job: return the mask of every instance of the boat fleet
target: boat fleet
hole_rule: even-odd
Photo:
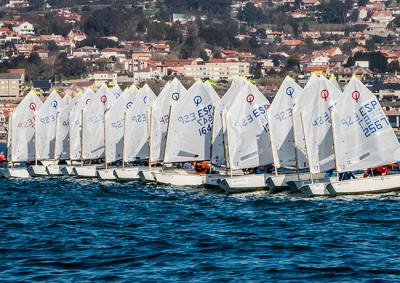
[[[178,186],[205,186],[231,193],[265,189],[273,193],[284,191],[299,193],[305,196],[333,196],[345,194],[378,193],[400,190],[400,174],[363,177],[357,173],[363,170],[400,161],[400,144],[377,98],[361,81],[354,76],[342,91],[334,76],[329,79],[323,75],[313,74],[303,89],[291,77],[286,77],[271,103],[247,78],[236,78],[221,99],[210,81],[198,80],[187,90],[177,78],[167,82],[157,97],[147,84],[139,89],[134,85],[123,90],[117,85],[111,87],[104,84],[96,90],[87,88],[74,95],[62,97],[54,90],[44,101],[32,90],[28,93],[9,118],[7,148],[8,166],[0,167],[0,178],[26,178],[52,176],[74,176],[80,178],[97,178],[103,181],[139,181]],[[210,161],[211,171],[198,173],[189,167],[192,162]],[[356,178],[339,181],[338,177],[326,175],[333,170],[339,175],[348,172],[355,172]],[[274,171],[263,170],[272,163]]]

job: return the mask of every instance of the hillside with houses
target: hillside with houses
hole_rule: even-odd
[[[98,86],[107,82],[124,86],[149,82],[157,91],[164,82],[176,76],[189,83],[199,79],[211,79],[225,89],[233,78],[243,76],[253,79],[265,94],[272,97],[285,76],[289,74],[301,83],[305,82],[312,72],[321,72],[335,75],[342,86],[355,74],[365,81],[382,99],[393,125],[399,127],[400,119],[398,114],[400,83],[398,72],[400,68],[400,3],[388,0],[253,0],[249,1],[223,0],[197,0],[189,1],[181,0],[109,1],[7,0],[0,8],[0,122],[4,123],[8,114],[31,87],[40,88],[45,95],[52,88],[56,87],[65,92],[74,92],[77,88],[91,85]]]

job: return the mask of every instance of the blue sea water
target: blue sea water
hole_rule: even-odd
[[[0,282],[31,281],[64,282],[228,282],[394,282],[400,280],[400,198],[395,194],[359,197],[302,199],[284,193],[273,196],[266,192],[231,195],[225,195],[202,188],[198,189],[181,187],[177,188],[136,183],[119,184],[69,178],[45,178],[29,180],[0,180]]]

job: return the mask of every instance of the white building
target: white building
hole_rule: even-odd
[[[8,3],[7,5],[6,3],[6,7],[15,8],[19,8],[28,7],[30,6],[27,0],[9,0]]]
[[[34,26],[28,22],[24,22],[19,25],[13,28],[13,30],[17,33],[21,35],[35,35]]]
[[[118,77],[117,73],[104,71],[105,72],[95,72],[89,75],[89,79],[93,81],[94,81],[95,86],[100,86],[104,84],[105,83],[111,83],[114,85],[117,83]]]
[[[250,75],[250,63],[246,62],[233,62],[215,59],[207,63],[199,65],[184,65],[184,76],[191,77],[195,79],[195,80],[203,78],[209,78],[216,81],[221,80],[231,80],[238,77],[242,76],[246,76]]]

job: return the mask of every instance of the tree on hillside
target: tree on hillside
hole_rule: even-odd
[[[165,5],[169,11],[174,12],[187,12],[200,11],[207,14],[222,15],[229,14],[232,1],[230,0],[165,0]]]
[[[112,40],[104,38],[93,37],[89,37],[84,40],[79,42],[77,45],[77,47],[89,46],[96,46],[99,50],[103,49],[111,47],[111,48],[116,47],[118,47],[118,43]]]
[[[259,24],[265,22],[265,18],[266,18],[263,12],[260,8],[255,7],[253,3],[249,2],[248,2],[242,10],[241,8],[238,12],[237,18],[242,21],[244,21],[251,25],[255,24]]]
[[[89,35],[96,36],[104,36],[115,35],[122,39],[134,39],[136,30],[139,21],[143,20],[143,16],[138,10],[128,9],[119,9],[108,7],[96,10],[93,10],[84,21],[82,25],[83,30]]]
[[[369,53],[356,52],[353,57],[349,58],[348,65],[354,65],[355,61],[368,61],[369,63],[369,69],[373,71],[380,72],[385,72],[388,70],[388,66],[387,59],[381,52],[367,52]]]
[[[351,9],[353,5],[352,0],[343,0],[345,1],[337,0],[332,0],[328,1],[323,1],[320,6],[321,16],[323,17],[321,17],[324,22],[330,23],[334,23],[343,24],[347,22],[347,12]]]
[[[300,60],[299,56],[296,55],[292,55],[288,57],[286,63],[286,69],[291,70],[299,69],[300,67]]]

